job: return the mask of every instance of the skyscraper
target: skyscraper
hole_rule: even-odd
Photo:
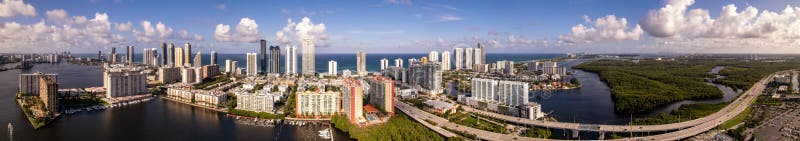
[[[160,63],[162,65],[164,65],[168,64],[166,56],[167,58],[168,54],[167,49],[167,44],[164,42],[162,42],[161,47],[162,52],[160,56],[161,56],[162,60],[161,58]]]
[[[173,43],[170,43],[168,47],[166,53],[167,51],[167,57],[166,55],[167,64],[165,65],[171,66],[175,66],[175,54],[176,56],[174,45]]]
[[[443,51],[441,54],[441,64],[442,70],[450,70],[451,64],[451,55],[449,51]]]
[[[338,69],[338,65],[336,61],[332,60],[331,59],[328,63],[328,75],[332,76],[336,76],[338,74],[337,69]]]
[[[270,46],[269,67],[269,73],[280,73],[281,68],[280,65],[280,60],[281,56],[280,47],[278,46]]]
[[[174,62],[175,60],[174,65],[177,67],[183,67],[185,66],[184,57],[183,48],[173,48],[175,49]]]
[[[476,64],[483,64],[483,59],[485,58],[482,58],[483,50],[480,48],[475,48],[474,50],[474,54],[473,59],[474,57],[473,63]]]
[[[403,65],[403,60],[402,58],[398,58],[394,60],[395,62],[395,67],[403,68],[404,63]]]
[[[436,51],[431,51],[428,56],[429,61],[435,62],[439,61],[439,53]]]
[[[380,69],[383,70],[387,69],[389,67],[389,63],[388,59],[384,58],[380,60]]]
[[[232,66],[232,60],[228,59],[226,59],[225,62],[225,69],[224,71],[229,74],[232,74],[233,70],[231,66]]]
[[[193,67],[198,68],[202,67],[202,56],[200,51],[197,52],[199,53],[195,54]]]
[[[262,39],[261,41],[260,39],[260,52],[258,60],[258,65],[260,66],[259,71],[263,73],[264,73],[268,72],[267,67],[266,65],[268,64],[266,58],[267,60],[267,45],[266,47],[267,41]]]
[[[310,39],[303,39],[302,44],[302,71],[303,75],[314,75],[315,73],[315,47],[314,42]]]
[[[157,61],[159,61],[157,57],[157,48],[144,48],[142,54],[142,64],[150,66],[157,66],[159,62]]]
[[[357,54],[357,73],[360,75],[366,75],[368,73],[366,69],[366,53],[363,51],[359,51]]]
[[[474,48],[466,48],[465,51],[465,60],[464,67],[467,69],[472,69],[474,58]]]
[[[480,58],[481,58],[480,60],[480,64],[486,64],[486,53],[487,51],[484,45],[479,43],[478,44],[478,49],[479,47],[481,51],[480,55],[481,53]]]
[[[192,64],[191,61],[192,53],[191,55],[192,49],[191,44],[187,42],[185,45],[185,48],[183,52],[184,52],[183,63],[191,65]]]
[[[215,65],[213,64],[217,64],[217,55],[216,51],[212,51],[210,54],[210,64]]]
[[[134,50],[134,46],[127,46],[126,55],[126,63],[130,64],[133,63]]]
[[[247,67],[246,71],[248,76],[256,76],[258,72],[258,58],[257,53],[247,53]]]
[[[455,57],[455,63],[454,61],[455,66],[455,70],[458,70],[463,68],[464,62],[464,49],[462,48],[456,48],[454,49]]]
[[[114,47],[112,47],[112,51],[111,52],[110,57],[112,64],[117,63],[118,59],[118,54],[117,56],[116,48]]]
[[[98,54],[97,59],[99,60],[103,60],[102,57],[102,51],[98,51]]]
[[[286,64],[285,65],[286,69],[285,74],[288,75],[292,75],[297,74],[297,57],[296,46],[290,46],[292,45],[288,46],[287,45],[285,60]]]

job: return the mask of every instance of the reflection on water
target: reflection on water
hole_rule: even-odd
[[[299,127],[291,126],[267,127],[258,127],[236,123],[234,119],[217,112],[165,100],[158,99],[143,103],[130,105],[119,108],[100,111],[84,112],[78,114],[62,116],[51,124],[38,130],[33,129],[15,103],[13,98],[17,88],[18,74],[39,71],[49,73],[60,73],[59,82],[62,88],[68,88],[102,86],[102,69],[97,66],[82,66],[63,63],[61,64],[38,64],[29,70],[12,70],[0,72],[0,114],[0,124],[5,125],[9,122],[13,122],[15,126],[14,140],[35,141],[71,141],[75,140],[98,141],[112,140],[119,141],[167,140],[215,141],[224,140],[325,140],[317,136],[319,130],[326,128],[328,126],[309,126]],[[345,133],[335,130],[334,140],[350,140]],[[6,128],[0,128],[0,139],[8,139]]]

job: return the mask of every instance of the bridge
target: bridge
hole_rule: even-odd
[[[622,139],[625,140],[678,140],[690,137],[704,132],[714,128],[735,117],[744,111],[757,96],[762,93],[767,83],[773,79],[774,74],[771,74],[756,83],[748,90],[722,109],[708,116],[683,122],[657,125],[619,125],[587,124],[560,122],[556,122],[537,120],[533,120],[494,113],[463,106],[464,110],[471,112],[488,116],[511,123],[541,127],[569,130],[573,130],[573,132],[584,131],[601,132],[601,138],[604,132],[645,132],[668,131],[675,131],[667,133],[655,135]],[[478,135],[479,139],[492,140],[548,140],[523,137],[512,135],[496,133],[458,125],[450,122],[448,120],[426,112],[409,105],[399,100],[395,100],[396,107],[416,119],[427,119],[439,123],[438,127],[446,127],[450,129],[457,130]],[[775,74],[784,72],[785,71],[775,73]]]

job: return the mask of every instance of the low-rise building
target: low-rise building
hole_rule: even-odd
[[[215,108],[224,107],[227,99],[225,93],[220,91],[210,90],[200,90],[192,89],[190,85],[181,86],[171,87],[167,89],[167,96],[181,101]]]
[[[235,92],[236,97],[237,105],[235,109],[259,112],[275,113],[275,108],[274,104],[281,99],[281,95],[273,93],[270,93],[265,90],[260,91],[255,93],[241,92]]]
[[[432,112],[441,113],[445,113],[448,111],[455,111],[457,107],[457,105],[452,103],[436,100],[428,100],[422,103],[424,103],[425,104],[431,107],[432,108],[430,108]]]

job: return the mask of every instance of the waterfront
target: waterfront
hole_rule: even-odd
[[[305,140],[324,140],[317,133],[328,126],[307,126],[299,127],[286,125],[275,127],[259,127],[237,123],[234,119],[217,112],[161,99],[156,99],[148,102],[99,111],[83,112],[73,115],[66,115],[62,116],[51,124],[37,130],[33,129],[14,101],[14,95],[18,85],[18,74],[39,71],[47,73],[59,73],[60,88],[67,88],[90,87],[102,85],[102,69],[98,66],[85,66],[63,63],[59,64],[38,64],[29,70],[12,70],[0,72],[0,103],[0,121],[5,125],[11,121],[14,126],[14,140],[50,141],[67,140],[118,140],[122,141],[155,140]],[[346,134],[337,130],[334,134],[334,140],[349,140]],[[2,128],[0,138],[8,139],[8,129]]]

